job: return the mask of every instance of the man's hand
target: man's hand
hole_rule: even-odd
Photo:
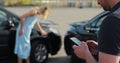
[[[86,42],[90,51],[92,55],[98,55],[98,43],[93,40],[87,40]]]
[[[73,46],[74,52],[79,58],[84,59],[85,59],[86,55],[86,54],[90,53],[87,43],[83,42],[79,45],[81,46],[77,46],[75,45]]]
[[[75,46],[73,46],[74,52],[76,55],[77,56],[82,59],[85,59],[86,55],[90,53],[93,55],[98,55],[98,43],[93,40],[87,40],[86,42],[82,42],[80,45],[80,46],[73,45]]]

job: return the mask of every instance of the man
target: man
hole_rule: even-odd
[[[98,4],[100,4],[103,8],[104,10],[109,11],[110,11],[110,14],[105,19],[102,24],[100,28],[100,30],[98,36],[99,53],[99,57],[97,58],[99,58],[98,62],[95,60],[90,52],[88,47],[87,42],[90,42],[95,43],[94,41],[90,41],[84,42],[79,46],[75,46],[74,44],[73,48],[75,53],[78,57],[83,59],[86,60],[86,63],[119,63],[120,59],[120,0],[98,0]]]

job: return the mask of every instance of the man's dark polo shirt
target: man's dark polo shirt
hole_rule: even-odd
[[[99,51],[105,53],[114,55],[119,56],[120,54],[120,2],[114,6],[110,12],[110,13],[107,17],[107,19],[106,17],[104,21],[103,21],[101,26],[100,29],[98,36],[99,47]]]

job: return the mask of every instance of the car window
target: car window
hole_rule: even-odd
[[[7,14],[4,12],[0,10],[0,25],[4,24],[2,23],[6,21],[7,21]]]
[[[90,23],[89,22],[89,27],[92,28],[99,28],[102,22],[107,16],[108,14],[101,16],[97,18],[97,19]]]
[[[94,28],[98,20],[97,18],[96,20],[91,22],[86,25],[86,26],[90,28]]]
[[[12,22],[13,20],[14,25],[18,25],[20,20],[15,17],[12,17]]]
[[[103,21],[107,16],[108,15],[105,15],[101,17],[100,18],[97,22],[96,25],[97,28],[99,28]]]
[[[98,19],[97,20],[92,22],[93,23],[90,23],[91,28],[95,27],[96,23],[97,23]]]

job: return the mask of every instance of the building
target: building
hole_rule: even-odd
[[[47,5],[55,7],[82,7],[80,8],[85,7],[99,7],[96,2],[98,0],[0,0],[0,5],[8,6],[12,6],[19,5],[17,6],[22,5],[36,5],[34,6],[38,5],[39,6],[47,4]]]

